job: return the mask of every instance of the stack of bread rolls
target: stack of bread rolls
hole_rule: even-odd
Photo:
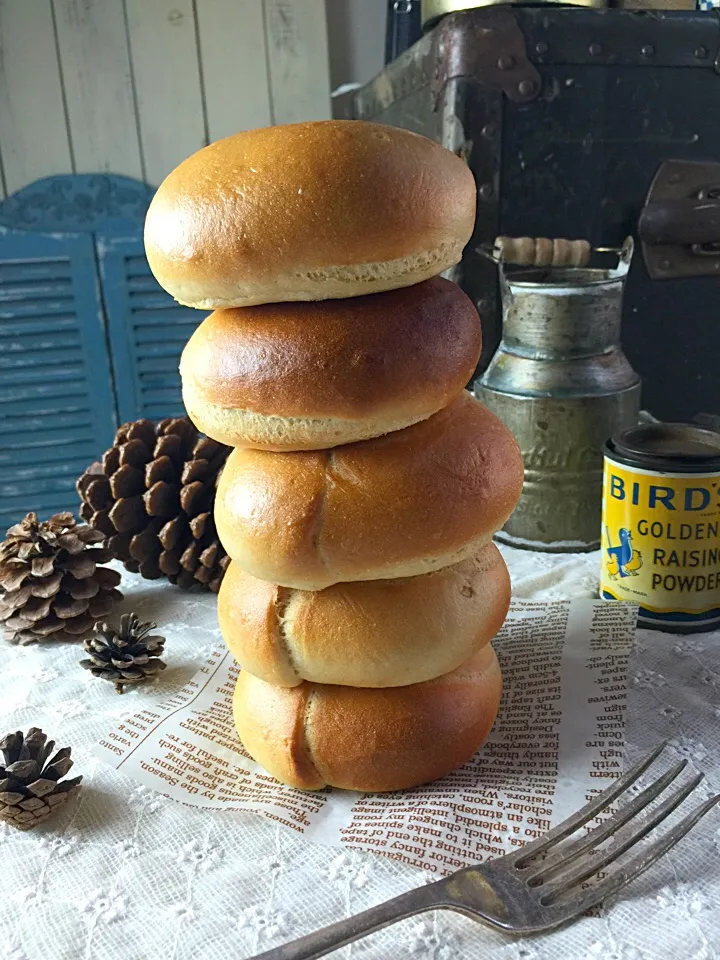
[[[464,390],[479,358],[481,338],[478,314],[460,287],[436,275],[458,262],[475,223],[475,184],[463,161],[436,143],[403,130],[355,121],[327,121],[249,131],[212,144],[186,160],[161,185],[148,212],[145,243],[154,276],[180,303],[214,311],[195,331],[181,358],[183,394],[188,413],[200,431],[233,446],[218,487],[214,514],[220,539],[232,560],[219,593],[219,621],[226,644],[242,666],[234,703],[237,728],[247,752],[279,779],[299,788],[339,787],[367,791],[401,789],[439,777],[471,757],[489,734],[500,702],[501,676],[490,642],[508,613],[509,574],[491,538],[509,517],[520,495],[523,470],[517,443],[498,419]]]

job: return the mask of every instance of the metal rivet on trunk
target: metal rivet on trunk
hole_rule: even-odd
[[[503,71],[511,69],[515,64],[515,60],[512,56],[508,55],[502,55],[497,61],[497,68]]]
[[[694,50],[694,54],[695,58],[700,59],[705,59],[708,54],[707,48],[700,46]]]
[[[481,131],[481,135],[486,138],[490,139],[494,137],[496,133],[496,127],[492,123],[488,123],[482,127]]]
[[[539,41],[534,48],[539,55],[543,55],[547,53],[549,49],[548,43],[544,41]]]
[[[589,45],[588,50],[591,56],[599,56],[602,51],[601,45],[597,43],[593,43]]]
[[[641,47],[641,52],[642,56],[648,58],[653,56],[655,52],[655,48],[651,45],[648,44]]]
[[[489,183],[485,183],[480,186],[478,191],[480,198],[484,200],[488,200],[492,197],[493,193],[493,185]]]
[[[528,97],[534,94],[536,87],[534,82],[530,80],[522,80],[518,85],[518,91],[520,95],[524,97]]]

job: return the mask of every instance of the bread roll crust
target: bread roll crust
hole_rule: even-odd
[[[150,266],[159,283],[181,303],[205,309],[297,300],[314,300],[360,295],[409,285],[434,276],[458,261],[475,225],[475,184],[471,172],[462,160],[435,142],[402,129],[358,121],[318,121],[246,131],[211,144],[182,162],[163,182],[153,198],[146,220],[145,245]]]
[[[233,446],[246,445],[270,450],[323,448],[362,440],[408,426],[437,412],[462,390],[476,368],[481,346],[481,329],[475,306],[456,284],[438,277],[405,289],[343,300],[274,304],[215,311],[195,331],[184,349],[180,364],[185,404],[197,427],[212,438]]]
[[[374,792],[404,789],[441,777],[470,759],[486,739],[495,720],[500,701],[502,683],[498,661],[489,644],[453,671],[428,682],[396,688],[372,689],[307,683],[289,689],[268,684],[243,670],[239,676],[234,698],[235,724],[246,751],[280,781],[301,789],[319,789],[326,785],[353,790]]]
[[[417,577],[337,584],[319,592],[295,591],[256,579],[232,563],[227,571],[217,600],[220,629],[227,646],[244,669],[269,683],[292,687],[304,681],[365,687],[391,687],[422,682],[453,670],[496,635],[504,620],[510,603],[510,580],[503,558],[493,544],[486,545],[478,555],[447,568]]]
[[[297,589],[316,590],[344,581],[387,579],[418,575],[456,563],[478,552],[507,519],[520,496],[523,478],[522,458],[515,439],[497,417],[465,391],[448,406],[425,421],[386,436],[325,451],[274,454],[256,450],[235,449],[228,458],[219,483],[215,506],[216,527],[223,546],[232,559],[255,577]]]

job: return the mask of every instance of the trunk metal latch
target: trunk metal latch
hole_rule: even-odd
[[[661,165],[650,187],[639,221],[639,232],[644,260],[648,273],[652,279],[673,279],[707,276],[720,276],[720,163],[668,160]]]

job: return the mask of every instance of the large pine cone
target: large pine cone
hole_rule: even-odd
[[[187,418],[171,418],[156,424],[144,419],[122,425],[117,432],[113,447],[104,454],[101,462],[92,464],[78,480],[77,488],[83,502],[80,514],[90,525],[109,537],[108,546],[130,572],[139,572],[145,579],[164,577],[184,588],[200,583],[217,593],[229,560],[217,537],[212,512],[219,473],[231,448],[202,436]]]
[[[0,620],[4,625],[10,642],[24,644],[46,639],[75,639],[89,632],[96,620],[107,615],[122,595],[116,588],[121,578],[117,571],[100,566],[112,558],[112,552],[105,546],[95,546],[105,540],[104,534],[87,526],[77,524],[71,513],[55,514],[50,520],[40,523],[35,513],[28,513],[24,520],[7,530],[7,538],[0,546]]]

